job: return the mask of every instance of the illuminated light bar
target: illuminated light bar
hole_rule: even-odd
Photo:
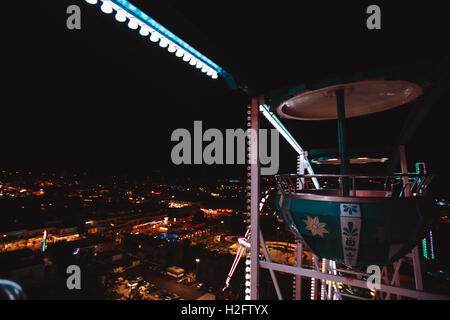
[[[298,143],[292,136],[287,129],[274,114],[270,111],[268,106],[265,104],[259,105],[259,109],[270,123],[271,123],[295,150],[299,155],[304,154],[304,151]],[[309,174],[313,176],[314,172],[313,169],[308,159],[305,157],[307,164],[307,169]],[[317,190],[321,188],[317,179],[318,178],[312,178],[313,182]]]
[[[42,247],[42,252],[45,252],[46,248],[47,232],[47,230],[44,230],[43,238]]]
[[[315,278],[311,278],[311,291],[310,298],[311,300],[315,300]]]
[[[146,37],[149,36],[150,41],[159,43],[160,47],[165,48],[179,58],[195,67],[213,79],[217,79],[219,75],[225,78],[231,87],[235,85],[234,81],[228,73],[215,63],[185,42],[163,26],[126,0],[84,0],[89,4],[94,5],[101,3],[100,10],[106,14],[112,14],[115,10],[115,19],[119,22],[124,22],[128,20],[128,27],[133,30],[139,30],[139,34]]]
[[[422,241],[423,252],[423,256],[427,259],[428,259],[427,249],[427,245],[426,238],[423,238]]]
[[[339,300],[339,297],[338,292],[340,292],[339,288],[338,287],[335,282],[332,282],[332,284],[335,290],[334,291],[333,300]],[[331,260],[332,273],[335,275],[337,275],[336,266],[336,261]]]
[[[429,236],[430,234],[430,239],[431,253],[431,257],[434,261],[434,251],[433,236],[432,232],[430,229]]]
[[[263,207],[265,202],[269,196],[268,192],[266,190],[266,194],[261,200],[259,206],[259,212],[261,213]]]
[[[245,238],[238,238],[238,243],[245,247],[246,248],[250,248],[250,242]]]
[[[225,283],[225,288],[222,289],[224,290],[229,287],[229,283],[232,277],[237,266],[242,255],[245,251],[245,247],[243,246],[241,246],[238,251],[236,255],[235,259],[230,270],[226,280]],[[248,242],[247,238],[250,232],[249,231],[251,230],[247,229],[246,233],[243,239],[246,239]],[[250,273],[248,272],[246,272],[246,279],[249,280],[250,278]],[[249,265],[249,261],[247,259],[246,264]]]
[[[321,300],[325,300],[325,281],[323,280],[321,280]],[[322,260],[322,272],[324,272],[326,267],[325,268],[326,263],[326,259],[324,257]]]
[[[245,250],[243,247],[240,247],[236,255],[235,259],[227,277],[225,284],[225,288],[224,289],[228,288],[229,284],[230,281],[232,277],[240,259],[242,255]]]

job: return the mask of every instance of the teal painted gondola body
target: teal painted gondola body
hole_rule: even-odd
[[[304,197],[277,194],[276,207],[284,222],[297,238],[302,239],[312,252],[321,257],[341,262],[350,267],[361,267],[369,265],[386,265],[402,257],[415,246],[434,216],[433,201],[427,197],[393,198],[357,198],[353,197],[330,199],[325,200],[319,196],[315,195]]]

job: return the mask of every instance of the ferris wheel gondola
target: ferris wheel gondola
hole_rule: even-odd
[[[391,109],[412,101],[422,94],[422,89],[417,85],[404,81],[397,81],[375,80],[377,81],[363,81],[333,86],[302,93],[280,104],[277,110],[278,114],[287,118],[299,120],[338,120],[339,159],[331,159],[340,166],[340,174],[277,175],[276,179],[280,192],[276,201],[276,206],[285,223],[297,238],[302,240],[317,256],[341,262],[349,267],[359,267],[371,265],[383,266],[400,258],[411,250],[420,238],[434,215],[432,199],[427,196],[427,188],[433,176],[414,174],[392,175],[381,176],[348,174],[350,161],[345,140],[345,118],[371,114]],[[326,182],[318,189],[311,184],[313,178]],[[369,163],[369,157],[359,157]]]

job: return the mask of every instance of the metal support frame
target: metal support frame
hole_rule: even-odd
[[[311,300],[317,300],[318,298],[319,284],[319,280],[321,279],[311,278]],[[319,264],[319,260],[317,256],[315,255],[313,255],[312,259],[314,270],[319,271],[320,273]]]
[[[315,270],[280,264],[272,262],[260,261],[260,267],[273,270],[315,279],[334,282],[361,288],[367,288],[367,282],[363,280],[327,273]],[[450,297],[407,288],[403,288],[382,283],[379,291],[382,292],[423,300],[450,300]]]
[[[302,290],[302,277],[299,275],[294,275],[293,294],[293,299],[296,300],[301,300]],[[303,245],[301,241],[296,239],[295,243],[297,247],[296,254],[296,262],[298,267],[302,267],[303,259],[302,255],[303,253]]]
[[[435,65],[433,72],[436,76],[435,81],[431,88],[425,92],[424,96],[417,100],[413,105],[411,110],[408,114],[404,123],[397,141],[397,146],[404,145],[409,142],[417,130],[428,114],[436,104],[444,93],[448,85],[450,74],[448,71],[450,67],[450,55],[447,55],[440,63]],[[399,153],[397,147],[396,147],[389,158],[388,168],[388,172],[395,172],[399,159]]]
[[[344,174],[344,175],[349,173],[349,162],[347,149],[346,128],[345,108],[344,97],[345,90],[341,89],[335,91],[337,102],[337,111],[338,119],[337,123],[338,127],[338,141],[339,147],[340,169],[340,174]],[[349,195],[349,183],[348,178],[344,178],[342,186],[343,186],[342,192],[344,197]]]
[[[413,263],[414,275],[416,289],[423,290],[423,286],[421,268],[419,252],[417,245],[413,249],[411,254]],[[402,174],[407,174],[408,172],[406,153],[404,145],[400,145],[399,150],[401,170]],[[411,196],[411,190],[409,184],[408,178],[404,176],[403,180],[405,196]]]
[[[259,105],[265,102],[262,97],[254,97],[251,99],[250,112],[250,125],[249,148],[250,181],[250,249],[248,252],[250,255],[250,293],[248,297],[252,300],[258,300],[259,295],[258,291],[259,275],[259,194],[259,179],[260,175],[259,158]]]
[[[283,300],[283,299],[278,283],[274,270],[269,270],[275,289],[279,300]],[[262,248],[264,256],[266,261],[270,263],[271,262],[269,254],[265,245],[263,245]],[[261,242],[261,243],[265,243],[264,240],[261,230],[259,230],[259,235]]]
[[[393,273],[392,278],[389,282],[388,272],[388,268],[387,266],[383,267],[382,273],[382,277],[386,283],[390,284],[391,285],[400,286],[399,273],[400,268],[403,261],[403,259],[402,258],[397,261],[393,263],[394,272]],[[391,293],[387,293],[384,298],[386,300],[390,300],[391,296]],[[401,296],[397,296],[397,298],[401,299]]]
[[[307,170],[309,174],[313,175],[314,171],[307,157],[307,152],[304,151],[299,144],[292,136],[287,129],[275,115],[271,112],[269,107],[264,104],[259,105],[259,109],[266,118],[278,131],[286,140],[300,156],[302,156],[304,160],[305,170]],[[316,188],[319,189],[320,185],[317,179],[314,177],[313,182]]]
[[[251,131],[249,139],[249,190],[248,194],[250,202],[250,229],[252,230],[250,239],[251,243],[250,252],[250,285],[249,298],[256,301],[259,297],[258,287],[259,277],[259,268],[268,269],[273,279],[278,298],[282,299],[280,289],[274,272],[277,271],[291,274],[295,277],[294,298],[301,299],[301,281],[302,277],[313,279],[314,290],[312,290],[313,299],[318,298],[319,283],[322,284],[322,298],[327,299],[340,299],[341,297],[358,298],[341,293],[336,284],[350,285],[354,287],[367,288],[367,282],[361,279],[362,276],[367,277],[365,273],[341,269],[337,269],[334,261],[323,259],[321,269],[317,256],[314,260],[315,269],[303,268],[302,263],[303,245],[298,239],[297,246],[297,266],[292,266],[271,262],[259,224],[259,155],[258,145],[259,123],[258,105],[262,102],[262,98],[252,98],[249,108],[249,127]],[[394,264],[394,272],[391,280],[387,279],[387,268],[384,275],[385,283],[380,283],[380,288],[377,292],[377,298],[389,298],[393,295],[418,299],[450,300],[450,297],[423,291],[420,270],[416,268],[420,263],[416,265],[414,251],[411,254],[413,261],[415,273],[416,290],[399,287],[399,270],[403,260],[401,259]],[[259,258],[259,249],[261,245],[265,260]]]
[[[306,152],[303,153],[297,156],[297,174],[302,175],[304,175],[307,167],[306,159],[307,155],[305,155]],[[297,183],[297,188],[300,190],[304,189],[304,185],[305,179],[303,178],[298,178]]]

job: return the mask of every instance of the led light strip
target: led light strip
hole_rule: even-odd
[[[325,280],[321,280],[321,300],[325,300],[325,284],[326,284]],[[326,260],[324,257],[322,260],[322,272],[325,272],[326,268]]]
[[[46,248],[47,232],[47,230],[44,230],[42,245],[42,252],[45,252]]]
[[[261,214],[262,210],[263,206],[264,206],[265,202],[269,196],[268,190],[266,190],[265,195],[261,200],[259,206],[259,211]]]
[[[286,128],[275,115],[271,112],[266,104],[259,105],[259,109],[270,123],[271,123],[295,150],[299,155],[305,154],[303,150],[298,143],[292,136]],[[307,164],[307,169],[309,174],[313,176],[314,172],[313,169],[308,159],[305,157]],[[321,188],[317,179],[318,178],[312,178],[313,182],[317,190]]]
[[[244,246],[240,246],[228,275],[225,284],[225,288],[222,290],[224,290],[229,287],[229,283],[232,277],[240,259],[242,255],[245,251],[245,247]],[[244,237],[245,238],[247,238],[249,234],[249,229],[247,229],[247,231]]]
[[[431,229],[429,232],[430,238],[431,254],[431,259],[435,260],[434,259],[434,251],[433,236]]]
[[[225,288],[222,290],[224,290],[229,287],[229,284],[231,279],[233,275],[237,265],[242,255],[245,250],[243,247],[240,247],[237,253],[234,261],[225,282]]]
[[[128,27],[133,30],[139,30],[139,35],[147,37],[148,35],[151,42],[159,43],[160,47],[165,48],[179,58],[200,70],[213,79],[217,79],[218,75],[225,76],[229,75],[220,67],[160,24],[127,1],[125,0],[84,0],[89,4],[93,5],[101,3],[100,10],[106,14],[110,14],[116,11],[115,18],[118,22],[124,22],[128,20]]]
[[[423,238],[422,241],[423,252],[423,256],[427,259],[428,259],[427,249],[427,245],[426,238]]]
[[[311,285],[310,300],[315,300],[315,278],[311,278]]]
[[[251,226],[250,222],[251,216],[251,165],[252,161],[251,148],[252,147],[251,142],[251,137],[250,132],[247,137],[247,155],[248,159],[247,174],[247,189],[246,198],[248,214],[248,218],[247,223],[249,224],[247,228],[248,235],[250,238]],[[245,264],[245,293],[244,300],[251,300],[251,250],[247,250]],[[251,105],[248,105],[248,109],[247,112],[248,116],[247,118],[248,122],[247,123],[248,131],[251,130],[251,124],[252,112]]]

